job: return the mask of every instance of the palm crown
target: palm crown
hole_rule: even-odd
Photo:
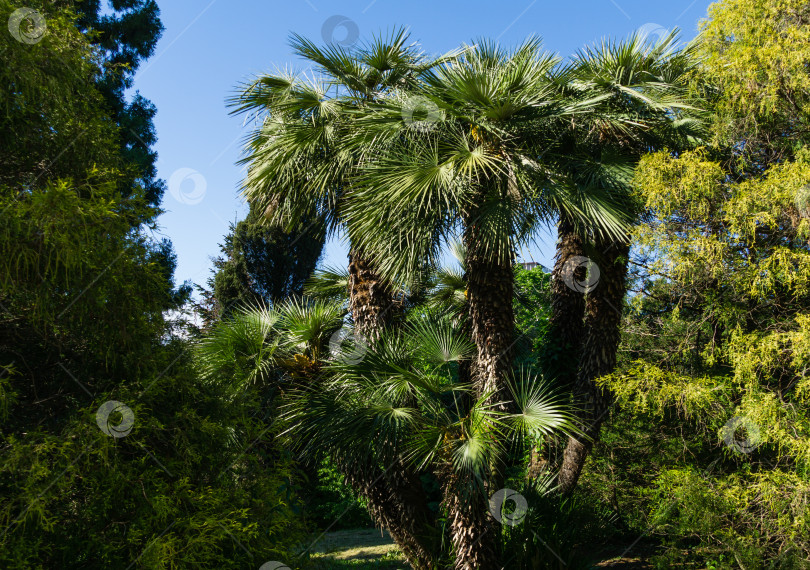
[[[542,51],[538,40],[531,40],[509,53],[488,42],[467,49],[457,58],[425,73],[417,91],[391,93],[389,97],[361,110],[350,143],[359,148],[375,142],[375,154],[363,165],[352,190],[353,200],[346,210],[353,242],[379,254],[381,271],[393,276],[409,275],[426,259],[436,260],[442,246],[456,234],[477,227],[475,250],[489,259],[510,262],[516,242],[529,236],[539,222],[548,221],[561,208],[617,232],[622,223],[606,196],[576,193],[574,187],[543,161],[566,121],[586,112],[596,103],[572,94],[565,99],[553,74],[560,60]],[[425,118],[412,119],[414,107],[421,109]]]
[[[408,44],[408,35],[401,28],[388,36],[375,38],[369,45],[352,50],[334,45],[320,47],[295,33],[291,40],[292,50],[310,64],[318,75],[310,78],[288,71],[262,76],[244,86],[230,102],[234,113],[244,113],[259,119],[258,125],[248,138],[241,163],[248,165],[248,173],[243,185],[244,196],[251,202],[263,204],[269,221],[292,227],[306,216],[321,215],[327,219],[329,229],[334,231],[343,221],[341,210],[345,190],[349,187],[351,175],[359,160],[359,154],[351,151],[343,143],[346,131],[351,126],[356,109],[396,89],[406,89],[432,66],[439,64],[446,59],[429,60],[412,44]]]

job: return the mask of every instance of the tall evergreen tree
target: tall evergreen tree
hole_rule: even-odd
[[[264,224],[256,209],[252,206],[246,218],[233,225],[220,246],[221,255],[214,259],[215,274],[208,279],[207,288],[201,288],[203,302],[200,306],[203,317],[208,325],[231,314],[234,309],[260,304],[273,305],[287,298],[302,294],[305,282],[313,272],[320,258],[324,244],[324,233],[323,224],[318,222],[302,222],[296,230],[291,232]]]
[[[245,568],[253,552],[276,560],[286,555],[280,546],[301,543],[300,525],[292,517],[289,459],[261,440],[267,428],[250,398],[227,402],[217,384],[199,381],[174,323],[166,317],[186,301],[190,288],[173,284],[175,258],[167,241],[155,242],[147,233],[160,211],[148,174],[127,152],[127,120],[113,109],[104,82],[111,56],[91,45],[103,36],[82,28],[72,7],[39,0],[0,0],[0,20],[12,23],[12,33],[0,33],[0,269],[0,568],[16,569],[61,567],[90,568],[125,567],[137,561],[143,567],[190,567]],[[30,15],[25,28],[14,30],[12,14]],[[241,457],[248,443],[261,451],[251,456],[252,470]],[[46,22],[47,32],[32,38],[30,22]],[[240,476],[219,477],[239,462]],[[246,520],[257,520],[264,530],[258,534]],[[129,9],[134,3],[114,2],[115,10]]]
[[[66,4],[74,9],[78,15],[76,25],[102,53],[103,61],[102,72],[96,79],[97,90],[102,94],[113,119],[120,128],[119,141],[121,155],[126,164],[132,166],[131,175],[144,189],[147,202],[152,205],[159,206],[165,187],[164,182],[157,178],[157,154],[152,148],[157,139],[153,121],[157,110],[150,101],[137,92],[129,100],[126,93],[133,85],[134,77],[142,62],[152,56],[164,29],[160,19],[160,10],[155,0],[109,0],[104,7],[102,0],[66,0]],[[122,185],[122,192],[127,193],[128,187]]]

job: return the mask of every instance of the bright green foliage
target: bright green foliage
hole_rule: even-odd
[[[788,561],[810,554],[810,517],[799,505],[807,494],[810,459],[810,417],[807,413],[807,347],[810,340],[810,256],[807,245],[808,222],[798,212],[795,198],[810,176],[810,165],[803,151],[793,161],[775,165],[759,177],[733,182],[720,164],[701,151],[673,158],[662,153],[643,159],[636,182],[654,219],[636,230],[639,259],[644,260],[639,274],[641,293],[633,298],[634,312],[626,343],[632,354],[623,369],[603,382],[615,392],[624,412],[667,426],[684,425],[680,436],[693,455],[661,460],[650,522],[673,537],[697,536],[704,546],[720,549],[745,567],[756,567],[783,552]],[[754,449],[747,455],[728,445],[727,421],[739,416],[756,426],[734,434],[736,439],[750,441]]]
[[[711,103],[717,137],[716,146],[676,155],[656,153],[642,159],[634,184],[649,215],[635,231],[633,290],[618,371],[600,381],[615,392],[619,404],[585,478],[587,489],[610,501],[630,526],[660,534],[668,547],[659,562],[661,568],[670,567],[685,555],[713,568],[806,568],[810,555],[810,514],[805,507],[810,486],[810,419],[806,373],[810,340],[810,229],[807,185],[810,178],[810,153],[806,150],[808,29],[806,3],[787,0],[723,1],[712,6],[699,43],[702,64],[695,76]]]
[[[807,66],[810,49],[810,7],[802,0],[725,0],[711,5],[708,21],[703,22],[701,55],[704,75],[709,83],[719,90],[716,127],[723,141],[735,142],[743,137],[754,143],[764,142],[773,147],[769,152],[778,153],[794,144],[797,138],[806,138],[806,130],[810,116],[810,71]],[[779,132],[778,137],[768,137],[773,132]]]
[[[538,355],[547,340],[548,325],[551,312],[550,301],[550,274],[545,272],[540,266],[528,271],[517,265],[515,271],[515,312],[516,330],[519,340],[525,348],[523,352],[534,355]]]
[[[642,159],[635,183],[650,214],[648,222],[635,230],[638,292],[631,300],[634,310],[626,330],[624,367],[602,382],[616,393],[622,409],[610,431],[640,429],[648,437],[678,444],[658,444],[674,456],[641,451],[646,460],[623,458],[655,465],[652,494],[628,496],[624,500],[650,505],[649,522],[672,540],[695,537],[706,555],[723,553],[724,561],[755,569],[774,559],[791,568],[810,555],[810,517],[803,507],[810,483],[810,417],[807,413],[807,348],[810,341],[810,227],[802,212],[803,189],[810,178],[810,155],[800,149],[791,160],[773,164],[758,175],[739,176],[706,150],[684,153],[676,158],[661,152]],[[745,418],[746,426],[729,433],[727,425],[735,417]],[[633,427],[633,417],[647,420]],[[733,447],[735,441],[751,448]]]

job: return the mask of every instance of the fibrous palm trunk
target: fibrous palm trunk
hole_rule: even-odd
[[[545,355],[545,374],[554,379],[560,387],[569,388],[575,384],[582,341],[584,336],[585,294],[571,285],[585,280],[585,268],[577,264],[575,258],[584,257],[583,241],[571,222],[564,218],[559,221],[555,263],[551,278],[552,299],[549,326],[549,345]]]
[[[511,410],[507,381],[513,371],[514,313],[513,306],[514,280],[511,253],[494,253],[485,249],[484,244],[489,241],[481,222],[481,211],[474,209],[465,216],[463,240],[466,250],[465,262],[469,319],[472,340],[476,347],[476,354],[471,365],[471,378],[476,398],[485,397],[495,410],[507,412]],[[499,555],[488,507],[488,496],[501,488],[503,465],[497,463],[490,466],[488,480],[461,484],[458,473],[445,475],[444,490],[444,503],[449,519],[450,531],[455,553],[455,570],[489,569],[499,568]]]
[[[454,471],[449,463],[437,472],[437,476],[442,486],[444,499],[442,506],[447,515],[447,522],[454,551],[454,570],[501,570],[496,540],[498,530],[494,528],[495,522],[489,513],[489,505],[482,482],[471,481]]]
[[[415,469],[398,454],[385,471],[349,462],[344,465],[343,474],[357,493],[366,498],[371,516],[377,525],[388,530],[394,540],[416,570],[429,570],[435,566],[435,547],[433,516],[428,507],[419,476]],[[375,270],[370,260],[355,250],[350,253],[349,272],[349,305],[357,334],[371,341],[378,339],[383,330],[394,318],[398,309],[390,288]]]
[[[362,254],[355,250],[349,254],[349,288],[350,310],[354,323],[356,333],[372,340],[378,337],[386,321],[390,320],[395,304],[391,289],[375,270],[372,263]]]
[[[551,315],[549,321],[548,341],[543,356],[543,368],[546,377],[553,380],[558,389],[564,392],[570,392],[575,385],[583,337],[584,337],[585,293],[574,285],[586,281],[586,269],[577,262],[584,257],[583,241],[572,222],[562,216],[558,224],[558,236],[556,247],[555,263],[551,276]],[[555,438],[550,438],[548,444],[548,459],[554,469],[560,465],[563,447]],[[530,466],[530,471],[539,472],[539,467],[533,457]]]
[[[367,500],[370,514],[377,525],[388,530],[392,538],[405,555],[414,570],[431,570],[436,567],[436,557],[438,549],[434,517],[427,504],[418,474],[409,466],[396,459],[394,464],[385,471],[365,464],[350,462],[341,465],[341,469],[352,489]]]
[[[570,438],[564,453],[563,462],[559,477],[559,493],[569,494],[575,487],[585,462],[599,434],[600,428],[611,406],[613,399],[610,392],[597,386],[595,380],[614,371],[621,332],[621,314],[626,287],[627,267],[630,244],[602,242],[596,244],[599,249],[607,247],[599,265],[601,275],[599,283],[588,293],[586,304],[585,334],[580,365],[575,388],[575,393],[579,409],[578,422],[583,433]]]
[[[486,393],[492,393],[491,402],[506,402],[506,381],[512,370],[512,351],[514,340],[514,312],[513,308],[514,274],[510,257],[506,254],[497,255],[484,251],[482,244],[486,241],[476,215],[472,215],[465,221],[464,244],[467,250],[465,262],[471,337],[477,349],[473,367],[473,382],[479,397]]]

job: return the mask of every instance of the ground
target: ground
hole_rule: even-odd
[[[329,570],[409,570],[410,568],[402,554],[394,544],[388,533],[373,529],[358,529],[332,532],[323,536],[314,549],[318,569]],[[605,550],[601,555],[605,559],[594,566],[594,569],[610,568],[620,570],[645,570],[653,568],[645,559],[651,553],[648,545],[636,544],[628,552],[626,547],[616,546]]]
[[[328,533],[320,540],[314,549],[316,559],[320,562],[319,567],[324,569],[379,570],[410,570],[410,567],[387,533],[374,529],[356,529],[339,531]]]

